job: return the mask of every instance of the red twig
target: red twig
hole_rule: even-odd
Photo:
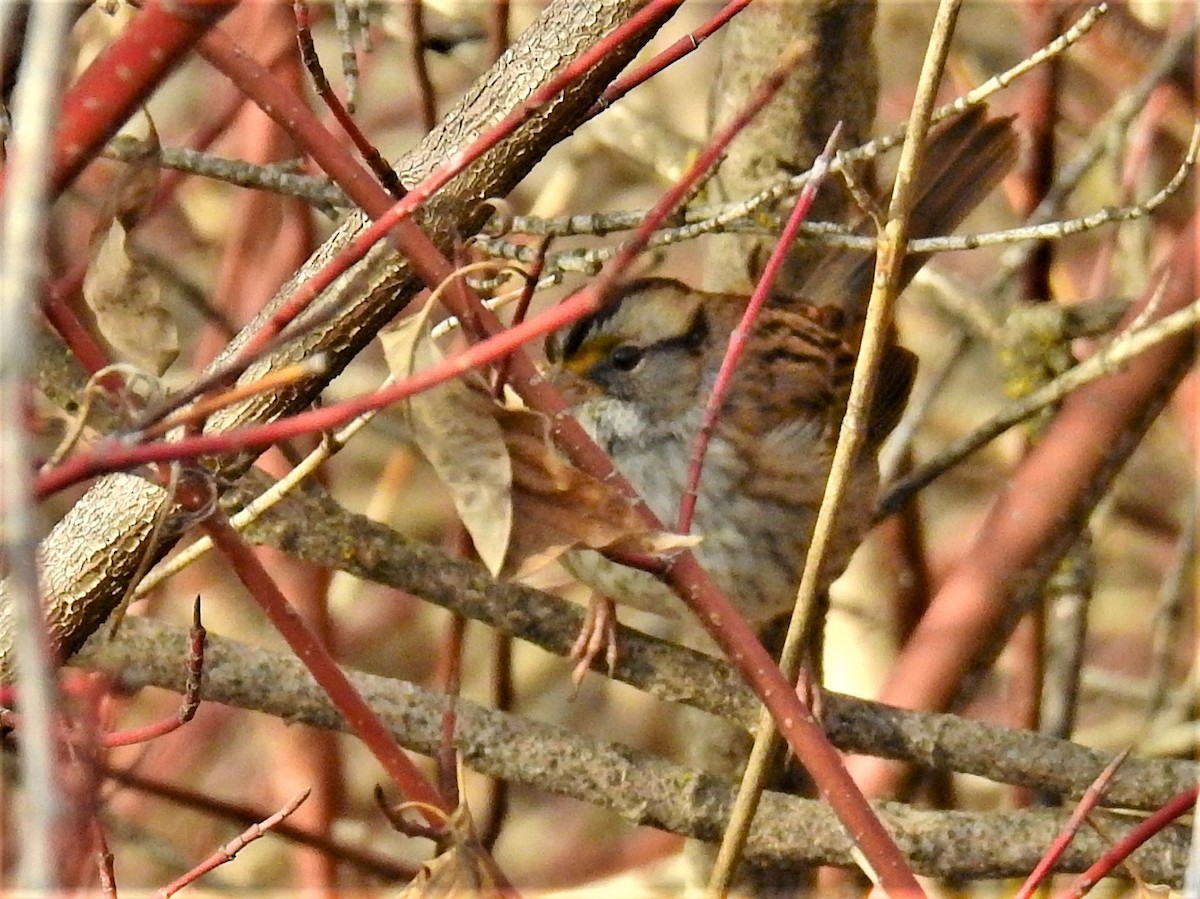
[[[702,425],[694,440],[686,486],[681,499],[677,529],[681,533],[689,533],[694,515],[698,486],[708,445],[721,409],[724,397],[758,315],[769,295],[771,288],[795,237],[809,210],[828,172],[842,128],[839,122],[830,136],[824,149],[814,162],[810,179],[805,185],[760,277],[742,318],[732,333],[711,393],[706,402]]]
[[[443,713],[441,737],[436,754],[438,786],[449,808],[457,808],[463,799],[459,794],[457,775],[457,755],[454,743],[455,721],[454,705],[461,693],[463,658],[468,620],[460,613],[454,612],[449,616],[442,639],[434,680],[445,694],[446,707]],[[468,558],[473,557],[473,547],[465,528],[460,523],[454,522],[456,531],[451,538],[458,556]]]
[[[1088,814],[1098,806],[1118,769],[1130,755],[1127,748],[1113,758],[1105,767],[1085,792],[1066,823],[1038,864],[1013,899],[1029,899],[1042,883],[1084,823]]]
[[[1031,137],[1028,160],[1023,172],[1024,199],[1019,213],[1026,215],[1032,212],[1044,197],[1054,180],[1056,155],[1055,125],[1059,116],[1059,97],[1062,80],[1062,59],[1056,55],[1030,75],[1027,84],[1025,109],[1022,118]],[[1061,33],[1065,12],[1056,0],[1030,0],[1024,6],[1029,32],[1027,43],[1028,53],[1044,46]],[[1023,268],[1024,294],[1026,301],[1045,302],[1051,298],[1050,270],[1053,259],[1053,241],[1039,242]]]
[[[61,465],[38,474],[34,481],[34,495],[41,500],[69,485],[100,474],[125,470],[150,462],[187,459],[263,447],[303,434],[310,435],[344,424],[366,411],[383,408],[514,352],[526,343],[555,331],[588,312],[585,296],[570,306],[564,304],[532,320],[465,350],[424,371],[388,387],[330,406],[313,410],[263,425],[210,434],[189,436],[178,441],[132,446],[118,439],[99,442],[89,451],[74,454]]]
[[[53,167],[50,182],[52,194],[60,193],[103,145],[182,60],[186,51],[237,4],[223,0],[176,0],[168,5],[159,0],[148,0],[122,33],[78,78],[65,95],[56,133]]]
[[[239,836],[216,850],[206,859],[187,873],[156,892],[156,899],[165,899],[193,882],[206,873],[233,859],[240,850],[250,843],[260,838],[295,811],[308,797],[311,791],[306,789],[291,800],[278,811],[260,823],[253,824]]]
[[[747,623],[725,595],[716,588],[690,552],[682,552],[666,561],[663,577],[686,603],[771,713],[782,736],[800,760],[873,867],[883,886],[892,896],[924,896],[910,868],[848,774],[839,754],[830,744],[805,703],[788,684]],[[600,307],[605,292],[621,271],[631,263],[663,216],[681,199],[732,138],[769,101],[799,57],[789,52],[776,70],[758,87],[745,108],[692,165],[679,184],[659,201],[629,244],[623,247],[604,272],[585,289],[556,308],[555,312],[590,296],[592,305]],[[651,526],[662,526],[643,505],[642,511]]]
[[[206,635],[206,630],[201,623],[200,598],[198,595],[194,603],[190,650],[187,662],[188,674],[182,703],[175,717],[147,726],[111,733],[104,736],[101,745],[105,748],[113,748],[145,742],[172,732],[192,720],[200,705]]]
[[[515,693],[513,681],[512,658],[513,636],[496,629],[493,633],[494,652],[491,683],[493,692],[492,705],[497,711],[509,711],[513,708]],[[508,815],[510,791],[508,781],[500,778],[489,778],[485,815],[479,825],[479,841],[489,853],[493,851]]]
[[[543,269],[548,250],[554,237],[547,235],[539,241],[535,257],[526,274],[522,293],[514,307],[511,323],[516,324],[525,321],[532,299]],[[497,364],[492,395],[498,400],[502,398],[505,385],[508,379],[511,357],[506,357]]]
[[[191,634],[192,640],[187,663],[188,675],[182,703],[174,718],[149,725],[106,734],[97,742],[99,747],[107,749],[133,745],[151,740],[169,733],[192,720],[199,706],[202,681],[206,632],[200,620],[200,600],[197,596],[194,608],[194,621]],[[0,715],[5,725],[16,728],[21,726],[21,716],[0,708]],[[63,730],[60,735],[65,742],[79,743],[79,737]],[[82,681],[81,695],[87,697],[87,692],[92,690],[90,679]]]
[[[69,274],[48,287],[42,297],[40,308],[47,320],[89,374],[94,374],[111,363],[108,353],[79,318],[68,299],[79,292],[88,267],[84,262]]]
[[[323,70],[311,35],[309,9],[308,3],[303,0],[295,0],[293,7],[297,25],[297,34],[302,61],[310,75],[317,93],[343,130],[348,136],[381,185],[395,198],[403,197],[405,191],[395,172],[359,127],[331,86]]]
[[[447,707],[444,711],[442,717],[441,735],[437,753],[438,782],[449,804],[457,808],[464,799],[459,793],[457,776],[458,758],[454,743],[456,720],[454,704],[456,694],[448,694],[446,700]],[[459,620],[465,625],[465,618]],[[461,645],[459,649],[461,655]]]
[[[1165,828],[1169,823],[1193,809],[1200,794],[1200,786],[1194,786],[1174,797],[1161,808],[1150,815],[1133,828],[1087,870],[1075,878],[1065,891],[1059,894],[1059,899],[1078,899],[1083,896],[1106,875],[1144,843]]]
[[[589,117],[595,116],[615,103],[629,92],[667,67],[695,50],[709,37],[745,8],[752,0],[732,0],[701,26],[681,38],[638,68],[614,82],[601,96],[589,112]]]
[[[380,762],[399,791],[409,800],[442,809],[446,808],[444,800],[399,746],[326,649],[308,629],[253,553],[221,513],[217,512],[206,521],[205,530],[266,613],[273,625],[312,674],[350,726]],[[426,809],[421,810],[432,824],[440,826],[442,821]]]
[[[351,198],[358,203],[361,195],[375,196],[374,191],[381,189],[368,170],[356,162],[333,135],[326,129],[298,95],[281,83],[260,63],[251,56],[222,29],[214,29],[200,44],[198,52],[208,63],[228,77],[296,141]]]
[[[260,809],[215,798],[208,793],[202,793],[146,777],[132,770],[102,766],[100,773],[115,783],[140,793],[194,810],[208,816],[220,817],[245,826],[260,821],[266,814]],[[407,880],[415,876],[416,870],[411,866],[347,843],[334,841],[323,833],[318,833],[292,823],[285,822],[275,827],[274,832],[277,836],[303,846],[314,848],[344,864],[355,867],[366,873],[395,880]]]

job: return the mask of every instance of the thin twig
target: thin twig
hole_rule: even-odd
[[[697,50],[704,41],[750,4],[751,0],[732,0],[701,26],[680,38],[666,49],[633,71],[616,80],[601,96],[589,112],[589,116],[596,115],[608,108],[632,90],[686,55]]]
[[[1046,195],[1030,215],[1030,224],[1046,223],[1054,219],[1062,205],[1111,144],[1112,134],[1124,135],[1133,119],[1141,112],[1151,92],[1165,78],[1183,55],[1190,53],[1196,37],[1196,25],[1169,39],[1150,62],[1144,74],[1130,90],[1123,94],[1101,121],[1093,127],[1085,144],[1072,160],[1061,168]],[[1001,260],[999,273],[987,293],[999,292],[1022,264],[1028,249],[1016,247]]]
[[[728,382],[739,354],[786,258],[799,225],[811,207],[826,173],[842,129],[840,122],[830,136],[822,153],[813,163],[814,175],[797,201],[784,232],[772,252],[745,313],[732,335],[714,389],[705,407],[705,423],[698,435],[688,473],[688,483],[681,506],[678,530],[683,534],[689,531],[703,459],[703,452],[713,428],[723,394],[718,388],[722,381]],[[709,879],[708,892],[714,896],[724,896],[728,891],[741,858],[779,740],[770,715],[764,711],[760,718],[760,725],[717,856]],[[781,672],[790,679],[795,675],[781,664]]]
[[[359,79],[358,61],[354,47],[355,29],[365,24],[359,17],[351,16],[348,6],[348,0],[335,0],[333,6],[335,25],[339,40],[342,71],[346,89],[345,109],[347,113],[352,115],[356,110]],[[367,13],[367,4],[359,4],[358,13],[364,17]]]
[[[119,768],[101,764],[99,773],[117,785],[200,813],[206,816],[222,819],[245,826],[262,821],[268,814],[262,809],[217,799],[209,792],[194,791],[176,784],[151,779],[131,769]],[[376,852],[372,852],[348,841],[337,841],[322,833],[316,833],[294,824],[283,822],[272,830],[277,837],[299,845],[314,848],[341,863],[375,876],[399,880],[408,880],[416,874],[415,868]]]
[[[409,0],[406,4],[407,18],[410,34],[410,49],[413,72],[420,100],[421,121],[425,131],[430,131],[437,122],[436,98],[425,55],[426,42],[424,20],[424,0]]]
[[[217,511],[205,523],[206,530],[278,631],[349,722],[355,732],[376,757],[403,795],[425,806],[446,809],[445,801],[398,745],[377,716],[326,649],[304,623],[262,565],[228,523],[223,514]],[[427,814],[427,819],[432,826],[440,825],[439,817]]]
[[[1100,879],[1109,874],[1136,849],[1152,837],[1158,834],[1171,822],[1193,810],[1200,792],[1200,787],[1195,786],[1179,794],[1127,833],[1089,869],[1079,876],[1059,895],[1060,899],[1081,899]]]
[[[307,175],[296,171],[290,163],[277,163],[264,165],[249,163],[239,159],[229,159],[184,147],[161,147],[153,158],[156,164],[165,169],[212,179],[231,185],[269,191],[281,196],[301,199],[330,214],[353,205],[343,191],[326,177]],[[144,142],[130,135],[120,135],[107,144],[101,154],[105,158],[121,162],[127,162],[144,155]]]
[[[1029,899],[1042,883],[1073,838],[1083,826],[1089,813],[1098,806],[1117,771],[1131,753],[1126,749],[1114,757],[1080,799],[1063,829],[1018,891],[1013,899]]]
[[[1200,124],[1196,124],[1185,158],[1166,184],[1146,200],[1134,204],[1104,208],[1070,219],[1036,222],[1016,227],[980,233],[920,238],[909,242],[909,253],[920,254],[975,250],[984,247],[1062,239],[1106,226],[1145,218],[1178,192],[1195,166]],[[647,245],[651,247],[666,246],[714,233],[735,232],[775,234],[779,229],[775,218],[747,208],[745,200],[725,204],[711,216],[654,232]],[[604,234],[643,222],[641,211],[577,217],[548,221],[544,228],[527,218],[513,217],[513,231],[534,234]],[[831,223],[814,222],[801,225],[801,236],[824,246],[868,252],[876,248],[872,237],[846,233],[844,227]],[[604,247],[562,251],[547,260],[548,271],[593,274],[618,251]],[[492,237],[478,236],[474,243],[491,255],[529,263],[531,248]],[[684,213],[686,220],[708,212],[710,207],[697,207]],[[805,184],[811,173],[797,176]],[[839,161],[854,151],[839,153]]]
[[[880,234],[877,267],[864,328],[863,341],[821,506],[818,512],[795,604],[780,659],[780,668],[790,680],[796,677],[808,634],[816,626],[817,594],[822,586],[823,560],[836,524],[837,513],[865,432],[866,411],[870,405],[874,384],[890,324],[907,242],[909,212],[915,195],[915,174],[919,169],[923,146],[961,0],[941,0],[922,67],[884,231]],[[747,808],[737,833],[727,832],[722,848],[723,864],[715,873],[709,889],[717,893],[727,890],[758,801],[766,782],[768,763],[773,754],[776,738],[773,723],[763,714],[750,760],[739,790],[739,804],[744,796]]]
[[[827,172],[843,126],[839,123],[830,136],[824,149],[812,166],[813,176],[797,200],[782,234],[766,264],[740,321],[732,332],[712,389],[704,408],[702,424],[694,440],[690,458],[687,479],[680,503],[677,531],[682,534],[690,533],[707,448],[716,425],[724,399],[733,375],[760,312],[767,300],[777,275],[794,240],[800,224],[811,208]]]
[[[405,192],[396,174],[372,143],[368,140],[352,117],[352,103],[349,97],[344,105],[334,91],[324,73],[311,35],[308,4],[303,0],[294,0],[293,5],[302,60],[321,99],[352,142],[379,182],[393,197],[400,198]],[[342,29],[344,8],[339,4],[334,9],[343,11],[338,17],[339,33],[344,37],[343,60],[349,59],[351,63],[355,62],[352,43],[347,32]],[[346,71],[348,96],[352,91],[352,86],[357,80],[357,69]]]
[[[156,899],[165,899],[193,882],[204,874],[233,859],[240,850],[250,843],[262,837],[275,826],[293,813],[310,795],[311,789],[305,789],[288,802],[275,813],[261,822],[252,825],[238,837],[214,851],[209,857],[187,873],[156,892]]]
[[[510,39],[509,31],[510,5],[509,0],[492,0],[488,39],[491,58],[494,60],[499,58],[508,47]]]
[[[1164,575],[1159,589],[1151,634],[1150,697],[1146,707],[1146,721],[1151,721],[1163,708],[1171,679],[1173,663],[1180,639],[1187,639],[1188,629],[1181,627],[1187,605],[1194,598],[1198,522],[1200,514],[1195,502],[1189,504],[1168,570]]]
[[[1021,399],[1011,402],[987,422],[951,445],[896,483],[888,486],[878,504],[875,521],[892,514],[918,492],[946,471],[1017,423],[1058,402],[1084,385],[1114,373],[1132,359],[1174,336],[1196,327],[1200,319],[1200,299],[1190,305],[1138,330],[1120,335],[1093,356]]]

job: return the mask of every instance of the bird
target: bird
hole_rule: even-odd
[[[874,265],[871,254],[832,248],[804,281],[798,296],[772,299],[756,319],[720,407],[699,481],[693,523],[698,561],[751,625],[759,627],[792,608],[828,475],[857,358]],[[695,440],[731,335],[746,309],[749,297],[705,292],[667,277],[645,277],[623,283],[611,293],[600,311],[551,336],[546,345],[551,377],[579,422],[663,522],[676,520]],[[1016,160],[1018,143],[1012,122],[975,107],[931,130],[909,227],[911,238],[948,234],[1000,182]],[[822,589],[839,576],[870,526],[878,487],[878,450],[901,416],[916,372],[916,356],[899,344],[893,328],[888,333],[862,446],[852,464],[844,498],[822,572]],[[623,566],[592,550],[577,550],[563,560],[571,573],[599,593],[575,650],[577,680],[606,641],[610,670],[615,662],[611,601],[673,617],[683,614],[684,603],[649,572]],[[900,275],[906,285],[926,259],[910,254]],[[864,217],[855,229],[866,234],[871,223]]]

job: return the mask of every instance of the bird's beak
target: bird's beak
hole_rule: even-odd
[[[585,401],[602,393],[601,389],[596,385],[576,372],[573,364],[569,369],[561,364],[555,364],[550,367],[546,373],[547,380],[560,392],[568,403],[573,406]]]

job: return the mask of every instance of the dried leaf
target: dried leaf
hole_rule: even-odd
[[[82,288],[84,299],[94,316],[98,331],[122,362],[127,362],[160,376],[180,352],[176,324],[163,302],[160,284],[138,257],[130,244],[129,233],[148,211],[159,182],[160,172],[157,162],[160,144],[154,125],[147,114],[148,135],[138,156],[126,165],[107,195],[89,245],[89,264]]]
[[[179,352],[178,332],[174,321],[162,301],[160,283],[131,251],[127,229],[115,216],[102,231],[93,236],[88,269],[82,287],[83,297],[94,315],[98,330],[122,361],[131,363],[160,376],[174,360]]]
[[[499,424],[494,417],[494,403],[483,390],[470,386],[465,377],[443,383],[412,398],[408,404],[408,415],[415,443],[445,485],[484,565],[496,576],[501,571],[507,553],[513,521],[511,465]],[[413,317],[379,335],[391,373],[399,379],[444,358],[428,334],[426,314]]]
[[[500,897],[506,895],[504,887],[507,881],[490,855],[477,838],[468,807],[463,802],[454,812],[447,823],[450,845],[444,852],[425,864],[415,878],[397,895],[395,899],[427,899],[431,897],[462,897],[466,899],[478,899],[482,897]]]
[[[497,408],[496,412],[512,462],[514,519],[516,523],[504,571],[506,577],[524,577],[573,548],[613,549],[652,554],[695,545],[699,538],[649,530],[627,499],[602,481],[568,463],[558,452],[549,439],[549,423],[545,416],[529,410]]]

